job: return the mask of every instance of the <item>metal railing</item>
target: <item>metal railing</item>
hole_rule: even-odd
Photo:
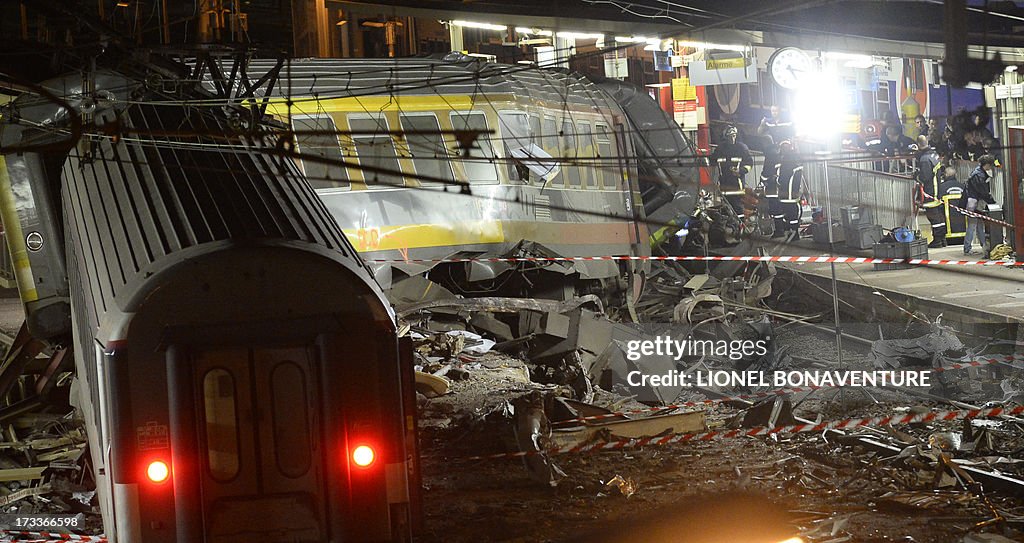
[[[904,167],[894,159],[877,160],[877,159],[833,162],[823,161],[805,166],[805,182],[811,205],[827,208],[827,214],[834,222],[842,217],[840,209],[847,206],[859,206],[870,213],[872,223],[881,225],[885,230],[907,225],[916,230],[914,195],[915,180],[910,173],[891,173],[883,170],[898,170]],[[830,201],[826,201],[826,193],[831,195]],[[826,192],[826,181],[829,185]]]
[[[913,161],[907,158],[893,159],[873,157],[859,157],[855,159],[812,161],[804,166],[804,186],[809,198],[809,204],[814,207],[828,207],[827,215],[837,221],[841,218],[841,207],[858,206],[870,210],[872,223],[881,225],[885,230],[907,225],[916,230],[914,195],[915,180],[912,173]],[[754,188],[758,182],[765,158],[761,153],[753,152],[753,167],[744,180],[747,188]],[[958,167],[967,168],[967,174],[961,174],[964,181],[976,164],[961,160]],[[812,145],[802,144],[806,156],[815,156]],[[826,202],[826,192],[831,194],[831,202]],[[825,190],[826,178],[829,184],[829,191]],[[718,175],[711,169],[712,179]]]

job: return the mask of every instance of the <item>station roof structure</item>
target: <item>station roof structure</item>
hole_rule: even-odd
[[[405,15],[484,20],[491,23],[594,32],[623,33],[680,37],[717,42],[730,39],[768,46],[795,46],[854,52],[941,58],[944,39],[944,0],[793,0],[787,1],[711,0],[393,0],[375,2],[371,0],[360,4],[378,6],[383,13],[392,10]],[[1018,62],[1023,61],[1024,36],[1024,2],[990,1],[966,0],[967,42],[975,46],[972,56],[983,56],[980,47],[987,46]]]

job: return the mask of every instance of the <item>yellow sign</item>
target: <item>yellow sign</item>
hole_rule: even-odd
[[[735,57],[737,58],[715,59],[706,60],[706,70],[716,70],[729,69],[744,68],[747,64],[747,59],[742,57]]]
[[[690,85],[689,78],[674,78],[672,81],[672,92],[673,100],[685,101],[686,100],[697,100],[696,87]]]

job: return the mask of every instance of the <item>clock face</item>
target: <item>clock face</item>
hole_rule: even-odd
[[[795,89],[801,87],[811,74],[813,67],[813,63],[810,57],[800,49],[790,47],[777,50],[769,60],[769,72],[776,83],[787,89]]]

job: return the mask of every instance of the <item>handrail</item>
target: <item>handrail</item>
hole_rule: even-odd
[[[856,168],[845,166],[829,164],[829,166],[833,168],[874,175],[893,178],[902,181],[916,181],[913,176],[902,175],[894,173],[860,168]],[[877,159],[880,160],[891,160],[886,158],[884,159]]]

